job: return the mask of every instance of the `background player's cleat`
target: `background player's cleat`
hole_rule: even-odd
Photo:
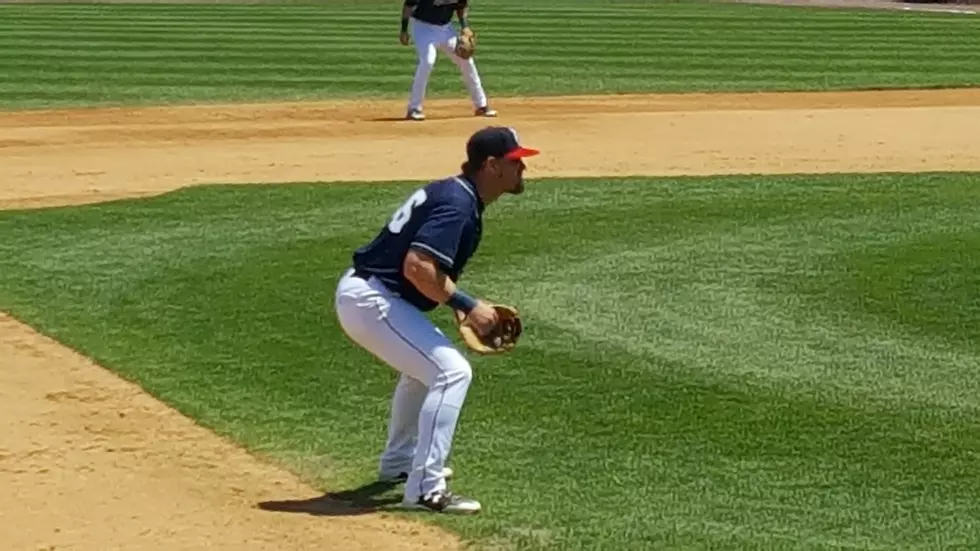
[[[402,501],[403,508],[417,510],[425,510],[438,513],[451,514],[474,514],[480,512],[481,508],[481,504],[475,500],[458,496],[447,490],[437,491],[430,495],[421,497],[415,502]]]
[[[421,109],[410,109],[406,115],[406,119],[420,121],[425,119],[424,114]]]
[[[492,117],[497,117],[497,111],[493,109],[488,106],[484,106],[486,107],[479,108],[475,110],[475,116]]]
[[[398,483],[405,482],[408,477],[408,472],[401,472],[394,475],[383,474],[378,478],[383,482],[391,482]],[[442,474],[445,479],[451,479],[455,472],[450,467],[444,467]]]

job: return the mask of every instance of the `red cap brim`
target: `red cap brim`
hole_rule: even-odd
[[[518,147],[505,155],[505,159],[506,158],[514,160],[537,155],[540,153],[538,150],[524,147]]]

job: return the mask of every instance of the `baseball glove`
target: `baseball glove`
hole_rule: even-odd
[[[454,50],[456,55],[461,58],[466,59],[470,58],[475,53],[476,43],[475,35],[471,29],[467,27],[462,30],[457,38],[456,45]]]
[[[489,334],[480,336],[474,328],[465,321],[465,316],[462,312],[456,311],[457,328],[462,339],[468,348],[480,354],[496,354],[508,352],[515,347],[523,329],[521,320],[518,310],[512,306],[499,304],[489,305],[497,312],[498,322]]]

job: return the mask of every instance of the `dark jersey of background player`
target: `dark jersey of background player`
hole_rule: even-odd
[[[467,6],[467,0],[404,0],[404,6],[415,7],[411,15],[416,19],[428,23],[436,25],[444,25],[450,22],[456,10]]]
[[[423,311],[430,311],[439,305],[419,291],[403,274],[402,264],[410,248],[432,256],[451,280],[456,282],[468,261],[478,248],[482,234],[482,216],[485,206],[471,181],[461,175],[430,183],[416,191],[396,212],[371,242],[355,250],[353,257],[354,272],[362,277],[375,276],[394,293]]]

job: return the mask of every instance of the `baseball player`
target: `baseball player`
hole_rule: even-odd
[[[468,29],[469,25],[466,18],[468,10],[468,0],[404,0],[401,22],[400,42],[407,46],[410,40],[409,23],[414,37],[418,60],[406,117],[413,120],[425,120],[422,106],[429,78],[437,58],[437,50],[441,50],[447,54],[460,69],[464,83],[468,90],[477,116],[495,117],[498,113],[490,108],[473,58],[463,59],[456,55],[454,51],[457,41],[457,35],[451,24],[453,13],[457,14],[461,29]]]
[[[340,279],[335,291],[335,311],[346,337],[401,374],[393,394],[386,446],[378,461],[381,480],[405,481],[403,507],[446,513],[466,514],[480,512],[480,502],[450,493],[446,481],[453,473],[446,466],[459,415],[472,378],[471,364],[425,313],[443,304],[463,316],[484,336],[494,327],[497,314],[486,301],[473,298],[457,286],[457,280],[481,241],[483,209],[503,194],[521,194],[523,189],[524,158],[539,152],[520,145],[515,130],[505,127],[489,127],[473,133],[467,144],[467,158],[459,175],[431,182],[415,190],[396,211],[371,241],[354,251],[352,265]]]

